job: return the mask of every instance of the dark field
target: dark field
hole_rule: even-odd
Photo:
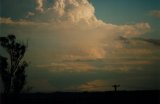
[[[64,92],[46,93],[31,93],[27,94],[11,95],[7,96],[3,95],[1,95],[1,103],[4,104],[120,104],[118,103],[123,104],[160,104],[160,91],[121,91],[115,92],[109,91],[111,92]]]

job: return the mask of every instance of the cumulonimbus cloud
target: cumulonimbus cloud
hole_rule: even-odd
[[[123,50],[125,46],[120,42],[115,40],[120,36],[126,37],[127,38],[136,37],[146,33],[151,30],[151,26],[147,23],[142,23],[118,25],[107,23],[101,20],[96,18],[95,13],[95,9],[91,3],[87,0],[54,0],[53,4],[49,7],[45,7],[44,0],[36,0],[37,5],[35,8],[36,11],[30,12],[28,18],[19,20],[14,20],[10,18],[0,18],[0,24],[5,24],[9,25],[16,26],[16,28],[21,28],[21,33],[24,34],[24,30],[26,35],[31,34],[29,37],[32,37],[32,39],[36,39],[35,44],[39,44],[36,42],[41,42],[42,48],[45,47],[47,53],[44,57],[48,58],[53,57],[52,61],[56,61],[55,57],[58,56],[57,60],[61,59],[62,63],[56,62],[50,62],[50,64],[42,65],[36,65],[39,67],[47,67],[45,68],[51,67],[59,69],[65,69],[65,65],[67,68],[67,70],[73,69],[84,70],[89,70],[93,68],[91,64],[85,63],[78,63],[72,61],[76,60],[89,60],[104,59],[116,50]],[[63,60],[69,60],[73,62],[70,63],[63,63]],[[36,54],[32,56],[38,55],[42,56],[38,51]],[[18,33],[20,33],[19,31],[18,29]],[[84,66],[82,67],[79,66]]]

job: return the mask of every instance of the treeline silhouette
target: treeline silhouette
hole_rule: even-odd
[[[117,103],[124,104],[159,104],[160,102],[160,95],[159,97],[160,91],[121,91],[114,92],[116,91],[104,92],[63,92],[45,93],[32,93],[15,95],[3,96],[2,104],[119,104]]]

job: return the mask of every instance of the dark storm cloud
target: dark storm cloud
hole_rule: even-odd
[[[140,38],[139,40],[145,41],[152,44],[156,46],[160,46],[160,40],[158,39],[152,39]]]

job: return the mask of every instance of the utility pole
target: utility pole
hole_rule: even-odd
[[[119,85],[115,85],[117,84],[111,86],[113,87],[115,92],[117,92],[117,88],[121,86]]]

